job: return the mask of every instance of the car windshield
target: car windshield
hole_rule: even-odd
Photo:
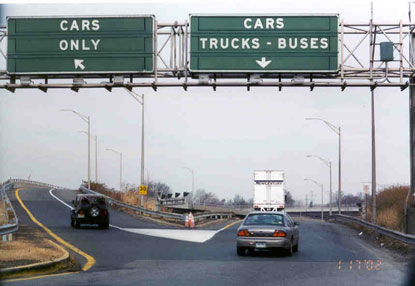
[[[244,223],[244,225],[275,225],[284,226],[284,219],[282,215],[276,214],[250,214],[246,219]]]

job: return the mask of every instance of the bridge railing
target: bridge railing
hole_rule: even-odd
[[[12,233],[17,231],[18,229],[18,219],[14,209],[6,192],[12,188],[13,188],[13,183],[5,183],[1,185],[0,190],[0,196],[5,213],[7,223],[0,225],[0,237],[1,235],[3,241],[10,240],[11,240],[11,237]]]
[[[45,187],[56,189],[66,189],[66,188],[59,186],[58,186],[51,184],[35,181],[31,180],[19,179],[10,179],[6,181],[6,183],[25,184],[36,186]]]

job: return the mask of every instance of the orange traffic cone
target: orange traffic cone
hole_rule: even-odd
[[[194,228],[195,227],[195,223],[193,214],[190,212],[189,215],[189,226],[190,228]]]
[[[189,216],[187,213],[185,216],[185,227],[190,227],[189,220]]]

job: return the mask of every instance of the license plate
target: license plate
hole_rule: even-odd
[[[256,248],[266,248],[266,243],[264,242],[257,242],[255,245]]]
[[[78,218],[84,218],[86,216],[83,214],[78,214]]]

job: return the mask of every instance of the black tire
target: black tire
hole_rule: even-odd
[[[71,220],[71,224],[70,222],[71,227],[74,227],[74,221],[72,217]]]
[[[246,248],[242,247],[237,247],[237,255],[240,256],[245,256],[246,250]]]
[[[109,229],[109,223],[102,223],[104,224],[100,224],[99,227],[102,229]]]
[[[293,253],[293,243],[291,240],[289,247],[286,251],[286,255],[289,256],[291,256]]]
[[[299,246],[299,241],[297,241],[297,243],[293,248],[293,252],[298,252]]]
[[[75,218],[74,222],[74,226],[77,230],[78,229],[80,228],[80,224]]]

